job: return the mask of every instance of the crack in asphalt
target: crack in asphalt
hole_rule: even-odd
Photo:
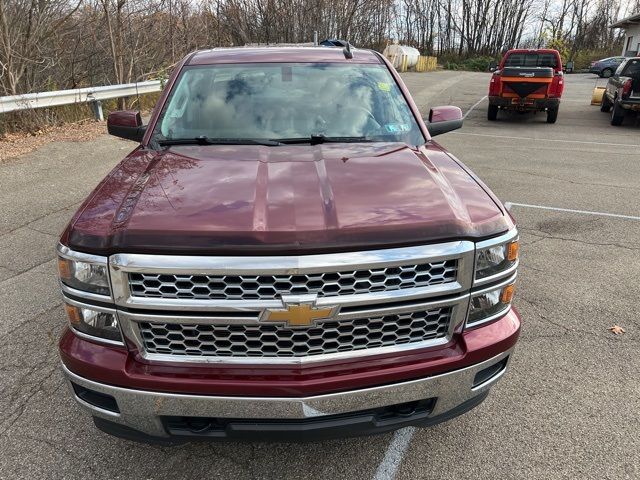
[[[522,242],[522,247],[527,247],[535,245],[543,241],[549,237],[545,236],[539,236],[532,234],[532,235],[536,237],[536,239],[532,241]],[[520,227],[519,228],[518,226],[519,231],[523,231],[527,229]]]
[[[567,333],[579,332],[589,334],[593,334],[596,332],[590,332],[582,330],[570,328],[560,323],[555,322],[545,315],[541,313],[539,308],[540,304],[528,298],[525,295],[521,294],[518,296],[518,300],[526,303],[533,307],[534,307],[539,318],[546,323],[548,323],[562,329]]]
[[[27,224],[24,228],[31,230],[44,235],[56,237],[59,235],[55,234],[48,232],[42,231],[30,225],[32,224]]]
[[[37,437],[26,433],[24,434],[18,434],[14,437],[26,439],[49,446],[53,451],[53,452],[57,454],[61,453],[70,460],[75,461],[78,459],[78,455],[82,453],[82,449],[71,450],[65,447],[62,443],[49,440],[41,436]],[[90,472],[89,478],[100,478],[99,473],[93,466],[90,458],[85,458],[83,464],[83,468],[86,468]],[[91,452],[89,452],[90,456]]]
[[[60,301],[53,306],[44,310],[35,313],[23,322],[17,325],[13,328],[2,334],[0,334],[0,339],[8,337],[18,330],[24,326],[24,324],[32,321],[42,316],[50,313],[56,310],[61,308],[64,302]]]
[[[492,170],[504,172],[505,171],[516,173],[524,174],[537,177],[549,179],[572,184],[587,186],[599,186],[620,189],[626,189],[636,191],[640,191],[640,188],[632,186],[615,185],[595,182],[582,182],[565,178],[561,178],[556,176],[544,175],[539,173],[515,169],[499,168],[487,166],[483,166],[482,169]]]
[[[55,273],[51,272],[39,271],[32,271],[50,262],[57,257],[53,256],[52,257],[25,270],[19,271],[14,270],[8,267],[3,264],[0,264],[0,267],[4,268],[10,271],[15,274],[0,281],[0,286],[9,281],[21,275],[32,273],[36,274],[41,275],[56,277]]]
[[[15,232],[16,231],[38,221],[66,210],[71,209],[80,203],[77,200],[72,203],[66,206],[59,209],[48,212],[40,216],[18,226],[8,231],[0,232],[0,238]]]
[[[17,383],[24,388],[18,390],[10,391],[8,396],[4,392],[0,392],[0,399],[8,399],[10,404],[15,407],[11,412],[6,412],[3,419],[2,423],[0,423],[0,436],[4,436],[21,418],[24,414],[32,399],[40,393],[51,395],[60,390],[65,384],[63,379],[53,380],[52,374],[57,368],[57,362],[53,362],[49,359],[32,366],[26,374],[21,377],[23,379],[36,371],[34,370],[44,365],[48,365],[51,368],[40,370],[45,375],[32,384],[27,384],[27,387],[32,387],[26,397],[17,395],[25,391],[24,387],[26,382],[21,381]],[[54,381],[54,388],[48,389],[43,388],[46,381]]]
[[[619,248],[634,251],[640,251],[640,247],[632,247],[624,244],[616,243],[611,243],[591,242],[584,240],[566,237],[558,236],[543,230],[537,228],[519,227],[519,231],[527,231],[529,235],[531,235],[540,238],[540,241],[545,240],[556,240],[573,242],[585,245],[596,246],[607,246]],[[541,232],[546,235],[538,235],[531,232]],[[534,244],[532,243],[528,245]]]

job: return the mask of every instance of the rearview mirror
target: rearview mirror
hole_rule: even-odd
[[[429,133],[432,137],[438,135],[452,131],[461,128],[463,124],[463,116],[460,108],[452,106],[433,107],[430,111],[428,119],[427,126]]]
[[[146,130],[146,126],[143,126],[141,116],[139,111],[124,110],[126,111],[115,111],[110,113],[108,117],[107,124],[108,134],[121,138],[138,142],[141,142],[144,136]]]
[[[488,69],[491,73],[492,72],[496,71],[498,67],[498,63],[495,61],[491,61],[488,67]]]

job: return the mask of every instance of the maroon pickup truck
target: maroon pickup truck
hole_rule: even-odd
[[[640,57],[627,58],[623,61],[615,72],[609,79],[603,95],[601,106],[601,112],[611,112],[611,125],[618,126],[623,124],[627,112],[640,112]]]
[[[518,232],[506,208],[472,172],[430,137],[462,126],[462,114],[457,107],[433,108],[426,123],[394,69],[379,53],[347,47],[289,47],[213,49],[190,54],[176,67],[146,127],[137,112],[112,112],[107,123],[110,133],[140,143],[92,192],[64,230],[58,245],[60,282],[69,322],[59,344],[62,366],[75,400],[91,414],[97,427],[111,434],[146,442],[178,443],[194,439],[316,439],[383,432],[409,425],[428,426],[450,419],[480,404],[506,370],[520,331],[520,318],[511,304],[518,263]]]

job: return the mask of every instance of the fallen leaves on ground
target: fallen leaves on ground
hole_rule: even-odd
[[[106,122],[102,122],[91,120],[82,120],[84,121],[73,123],[69,123],[57,126],[46,127],[33,133],[8,133],[0,137],[0,162],[30,152],[47,143],[58,141],[65,141],[78,142],[91,140],[106,132]]]
[[[624,334],[626,332],[625,329],[617,325],[615,325],[609,328],[609,329],[613,334],[618,335]]]

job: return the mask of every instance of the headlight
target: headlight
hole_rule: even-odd
[[[489,281],[490,277],[511,271],[517,265],[519,249],[519,242],[517,236],[517,232],[515,232],[506,235],[511,238],[505,241],[497,238],[498,243],[490,245],[491,241],[479,242],[476,252],[475,282]]]
[[[110,295],[107,261],[106,257],[101,257],[73,252],[70,251],[64,247],[59,247],[58,267],[61,280],[67,286],[80,290],[103,295]]]
[[[466,325],[469,327],[490,321],[506,313],[510,307],[514,291],[514,280],[511,280],[508,284],[484,290],[480,292],[471,294],[469,312]]]
[[[87,335],[121,343],[122,339],[118,323],[117,317],[114,312],[107,309],[85,305],[74,305],[69,303],[65,303],[65,308],[71,327],[77,331]]]

